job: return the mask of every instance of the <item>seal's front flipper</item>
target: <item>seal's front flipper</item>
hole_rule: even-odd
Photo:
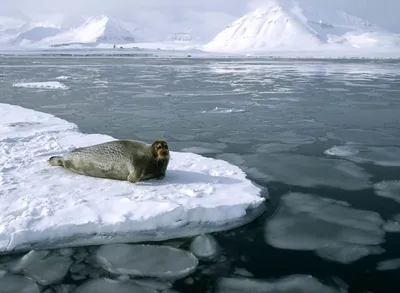
[[[127,180],[132,183],[138,183],[140,179],[141,179],[143,174],[142,170],[136,170],[132,172],[131,172],[128,177]]]

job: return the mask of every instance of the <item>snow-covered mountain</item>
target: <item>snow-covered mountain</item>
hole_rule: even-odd
[[[54,36],[61,32],[61,29],[53,27],[44,27],[38,26],[40,27],[35,27],[24,32],[19,34],[17,37],[9,42],[13,45],[28,45],[34,43],[36,43],[46,38]]]
[[[333,11],[316,7],[300,7],[298,3],[292,2],[280,2],[275,1],[243,16],[215,36],[213,40],[204,46],[204,50],[211,51],[254,51],[283,48],[293,50],[307,50],[320,49],[322,45],[330,44],[355,47],[380,45],[380,40],[384,41],[382,45],[396,45],[399,40],[398,36],[387,32],[361,18],[339,11]],[[375,41],[370,40],[373,37]]]
[[[83,43],[131,43],[136,42],[131,32],[123,27],[114,20],[104,15],[101,16],[91,17],[82,24],[51,37],[48,37],[42,40],[42,43],[54,44]]]

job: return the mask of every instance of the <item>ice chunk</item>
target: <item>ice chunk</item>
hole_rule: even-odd
[[[0,292],[3,293],[40,293],[40,290],[38,285],[33,281],[24,277],[17,275],[13,275],[9,274],[2,277],[0,277]]]
[[[345,244],[340,244],[334,243],[336,244],[327,245],[316,250],[316,254],[325,259],[345,264],[348,264],[358,260],[366,256],[374,254],[380,254],[386,251],[382,247],[369,246],[355,245]]]
[[[393,259],[382,261],[378,263],[377,268],[378,271],[382,271],[395,270],[400,269],[400,258],[396,259]]]
[[[200,259],[206,259],[204,260],[210,259],[208,260],[213,259],[217,257],[220,250],[219,246],[216,240],[212,235],[208,234],[203,234],[194,238],[190,245],[190,250],[194,255]]]
[[[158,293],[158,291],[140,286],[130,281],[125,281],[113,280],[105,278],[101,279],[91,280],[86,282],[75,290],[74,293],[109,293],[113,292],[124,293]]]
[[[75,125],[51,115],[0,103],[0,149],[8,155],[0,156],[0,251],[13,251],[49,248],[60,248],[111,243],[152,241],[194,236],[203,233],[207,233],[229,229],[245,224],[257,217],[265,210],[263,190],[248,179],[244,171],[226,161],[208,158],[193,153],[171,152],[171,159],[166,178],[161,181],[151,180],[134,186],[128,182],[95,178],[74,173],[59,167],[48,166],[47,160],[51,156],[62,155],[74,148],[110,141],[115,139],[105,135],[80,133]]]
[[[72,77],[70,76],[59,76],[54,79],[61,80],[65,80],[72,79]]]
[[[66,248],[64,249],[60,249],[59,252],[61,255],[66,256],[72,256],[74,254],[74,250],[71,248]]]
[[[374,184],[374,188],[375,192],[378,196],[389,198],[394,200],[400,203],[400,180],[395,180],[397,181],[384,181]]]
[[[10,262],[12,263],[9,265],[10,271],[14,272],[15,273],[19,273],[23,272],[24,268],[31,267],[43,260],[50,252],[51,251],[45,250],[41,250],[37,251],[33,250],[24,255],[18,260],[19,259]]]
[[[358,150],[349,146],[335,146],[323,152],[325,153],[325,154],[333,156],[345,157],[354,155],[358,153]]]
[[[47,82],[37,82],[19,83],[15,83],[14,82],[13,87],[28,88],[38,88],[43,89],[41,88],[48,89],[59,89],[66,90],[69,88],[68,87],[60,82],[56,81],[49,81]]]
[[[61,285],[54,286],[53,289],[55,293],[72,293],[73,291],[77,286],[72,284],[59,284]]]
[[[133,279],[132,282],[133,282],[143,287],[144,287],[157,290],[163,290],[168,289],[172,287],[172,284],[169,282],[165,282],[159,281],[152,279]]]
[[[116,274],[127,274],[133,276],[157,277],[167,279],[180,279],[192,273],[196,268],[198,264],[198,260],[192,253],[179,249],[168,246],[141,245],[117,244],[101,245],[96,254],[96,260],[101,267],[110,272]]]
[[[88,251],[84,248],[78,248],[73,255],[73,257],[75,260],[75,262],[79,263],[85,260],[89,255]]]
[[[236,276],[244,277],[249,278],[251,278],[255,276],[250,272],[244,268],[235,268],[233,274]]]
[[[341,290],[322,284],[319,280],[311,276],[303,275],[295,275],[273,280],[261,280],[241,278],[237,279],[233,278],[222,278],[217,284],[217,293],[242,293],[246,292],[257,293],[273,293],[277,292],[282,293],[294,293],[292,292],[301,293],[340,293]]]
[[[298,193],[289,193],[281,197],[281,206],[273,217],[267,220],[265,226],[265,240],[272,246],[285,249],[304,250],[316,250],[319,256],[334,261],[344,263],[349,263],[369,254],[378,254],[384,252],[378,245],[384,241],[384,233],[382,226],[384,222],[380,215],[374,212],[363,210],[359,210],[332,202],[327,201],[315,195]]]
[[[384,225],[384,230],[387,232],[396,233],[400,232],[400,214],[394,215],[392,220],[388,220]]]
[[[68,271],[73,261],[68,257],[59,255],[54,252],[50,253],[47,251],[32,251],[25,255],[12,267],[12,271],[17,272],[23,272],[25,275],[43,285],[48,285],[59,281],[64,278]]]
[[[267,175],[263,178],[267,181],[276,181],[298,186],[307,187],[326,186],[348,190],[356,190],[368,188],[372,185],[370,180],[371,176],[363,169],[352,162],[347,161],[335,158],[326,158],[286,153],[270,153],[266,154],[247,155],[240,157],[240,160],[229,154],[218,155],[217,157],[224,159],[239,166],[247,172],[246,167],[252,166]]]

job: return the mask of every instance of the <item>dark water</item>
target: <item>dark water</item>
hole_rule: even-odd
[[[266,214],[252,223],[234,230],[214,234],[225,255],[225,261],[217,263],[211,275],[199,275],[193,282],[177,281],[174,288],[181,292],[213,292],[214,283],[221,277],[232,276],[233,268],[245,268],[257,279],[269,279],[298,274],[309,274],[335,287],[347,288],[347,292],[400,292],[400,270],[378,271],[377,264],[382,261],[400,258],[400,233],[383,231],[391,219],[400,213],[400,189],[389,194],[391,198],[378,196],[375,183],[400,180],[400,65],[399,61],[337,60],[301,60],[160,58],[62,57],[25,57],[0,58],[0,102],[14,104],[52,114],[77,124],[82,132],[108,134],[116,138],[131,138],[149,141],[159,138],[167,139],[172,150],[197,152],[205,156],[224,159],[243,168],[253,181],[268,188],[270,197]],[[337,253],[330,260],[317,254],[316,244],[324,239],[333,243],[346,242],[353,237],[358,239],[350,247],[341,245],[339,250],[346,255],[361,249],[367,249],[363,257],[350,262],[338,261]],[[69,76],[63,82],[70,90],[55,90],[15,88],[10,85],[17,82],[50,81],[59,76]],[[279,212],[289,193],[301,193],[299,206],[290,206],[291,212]],[[305,219],[306,210],[322,206],[315,201],[322,197],[345,202],[326,202],[320,215]],[[284,247],[274,240],[283,234],[289,246],[296,246],[303,236],[307,238],[301,249]],[[277,222],[279,229],[268,236],[267,224],[284,214],[286,222]],[[328,223],[324,215],[342,220],[351,233],[345,235],[338,223]],[[352,222],[345,220],[359,210],[370,211]],[[310,203],[299,210],[304,194],[315,195]],[[371,235],[359,227],[368,222],[375,229]],[[338,145],[341,152],[330,155],[323,152]],[[375,243],[371,239],[382,235],[382,240]]]

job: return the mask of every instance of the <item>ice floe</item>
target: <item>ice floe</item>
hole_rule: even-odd
[[[208,234],[203,234],[194,238],[190,245],[190,250],[194,255],[200,259],[209,260],[213,259],[218,256],[219,252],[220,252],[220,248],[216,240],[212,235]]]
[[[42,285],[47,285],[55,283],[58,281],[63,279],[68,272],[71,265],[72,265],[72,261],[70,257],[58,255],[57,253],[52,253],[48,251],[32,251],[22,257],[15,265],[10,268],[15,273],[24,273],[26,276]]]
[[[18,83],[14,83],[12,86],[14,87],[23,88],[27,88],[46,89],[56,89],[67,90],[68,88],[67,86],[60,82],[56,81],[48,81],[46,82],[30,82]]]
[[[396,259],[393,259],[382,261],[377,264],[377,270],[380,271],[384,271],[395,270],[400,269],[400,258]]]
[[[64,169],[50,166],[46,163],[50,156],[64,154],[74,148],[114,140],[110,136],[95,134],[84,134],[79,131],[76,125],[47,114],[7,104],[0,104],[0,251],[25,250],[102,244],[116,242],[138,242],[150,240],[159,240],[190,236],[233,228],[251,221],[265,210],[263,190],[251,182],[240,168],[225,161],[205,157],[191,153],[171,152],[171,159],[166,178],[161,181],[149,181],[134,185],[127,182],[95,178],[79,175]]]
[[[110,244],[100,247],[96,254],[96,261],[102,268],[111,273],[120,275],[125,274],[132,276],[151,277],[155,277],[167,279],[177,279],[185,277],[194,271],[198,264],[198,260],[192,253],[182,250],[167,246],[116,244]]]
[[[305,275],[294,275],[273,280],[261,280],[242,278],[221,278],[217,284],[217,293],[245,293],[243,292],[260,293],[274,292],[285,293],[294,293],[292,292],[301,293],[338,293],[343,292],[343,290],[334,288],[326,285],[322,283],[317,279],[311,276]]]
[[[396,201],[400,204],[400,180],[397,180],[393,181],[384,181],[374,184],[374,190],[377,195],[383,197],[389,198]]]
[[[7,274],[7,275],[0,277],[0,289],[2,293],[15,293],[19,292],[28,293],[40,293],[40,290],[38,285],[33,281],[29,279],[22,276],[17,275],[13,275]]]
[[[354,162],[359,163],[368,163],[377,165],[382,166],[391,166],[400,167],[400,148],[395,146],[368,146],[353,144],[349,145],[335,146],[325,151],[324,150],[324,154],[332,156],[343,157]]]
[[[358,150],[355,149],[349,146],[335,146],[331,148],[323,152],[328,155],[335,156],[344,157],[354,155],[358,153]]]
[[[333,158],[324,158],[301,155],[286,153],[270,153],[240,156],[235,154],[227,153],[222,154],[218,154],[217,157],[239,166],[247,173],[257,178],[263,179],[267,181],[278,181],[283,183],[305,187],[309,187],[326,186],[348,190],[356,190],[368,188],[373,184],[370,182],[371,175],[362,168],[351,162],[345,160]],[[253,166],[251,169],[247,166]]]
[[[384,225],[383,227],[386,232],[393,233],[399,233],[400,231],[400,214],[399,214],[392,216],[392,219],[388,220]]]
[[[382,228],[384,222],[380,215],[375,212],[363,210],[359,210],[324,200],[320,197],[316,195],[297,193],[289,193],[281,197],[282,202],[278,210],[271,218],[266,221],[265,228],[265,239],[267,243],[275,247],[286,249],[301,250],[315,250],[318,255],[325,259],[345,264],[353,262],[361,258],[371,254],[379,254],[385,251],[379,245],[384,242],[385,233]]]
[[[159,293],[156,290],[143,287],[130,281],[126,281],[114,280],[106,278],[101,279],[89,280],[75,290],[74,293],[108,293],[112,292],[125,293]]]

